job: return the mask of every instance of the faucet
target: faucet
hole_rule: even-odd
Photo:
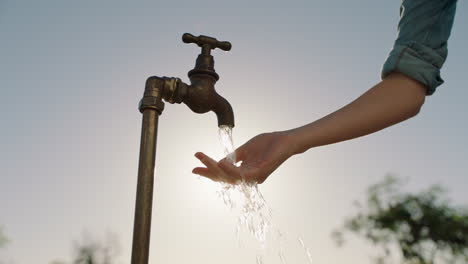
[[[216,114],[218,122],[218,126],[223,126],[234,127],[234,117],[233,110],[229,102],[215,91],[215,83],[220,79],[214,68],[214,57],[210,54],[212,49],[219,48],[228,52],[231,48],[231,43],[224,41],[219,41],[214,38],[202,35],[196,37],[186,32],[182,37],[183,43],[194,43],[201,47],[201,52],[196,60],[194,69],[190,70],[188,74],[191,84],[189,85],[183,82],[179,78],[151,76],[147,80],[145,90],[145,95],[140,104],[140,111],[144,111],[147,106],[147,100],[152,101],[144,97],[159,97],[170,103],[185,103],[193,112],[201,114],[212,111]]]
[[[133,235],[131,264],[148,264],[151,224],[152,206],[157,135],[159,115],[163,113],[164,105],[163,100],[172,104],[177,103],[185,103],[194,113],[204,113],[212,111],[217,115],[218,126],[234,127],[234,116],[232,108],[228,101],[217,93],[215,89],[215,83],[219,80],[219,76],[214,69],[214,59],[210,53],[212,49],[219,48],[226,51],[231,50],[231,43],[224,41],[219,41],[215,38],[201,35],[196,37],[186,32],[181,39],[186,43],[194,43],[201,47],[201,53],[198,57],[194,68],[187,73],[191,83],[189,86],[178,78],[151,76],[146,81],[144,95],[139,104],[139,111],[143,114],[138,173]]]

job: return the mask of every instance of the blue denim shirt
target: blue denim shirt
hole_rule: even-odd
[[[440,70],[447,57],[447,43],[453,23],[456,10],[456,6],[457,0],[402,0],[400,11],[400,20],[398,26],[398,36],[390,53],[382,69],[382,78],[386,77],[392,71],[400,72],[424,84],[427,88],[427,95],[433,94],[438,86],[442,84],[443,80],[440,75]]]

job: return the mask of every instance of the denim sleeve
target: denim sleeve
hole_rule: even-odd
[[[384,78],[393,71],[402,73],[424,84],[427,88],[427,95],[433,94],[438,86],[442,84],[443,80],[440,75],[440,70],[447,57],[447,43],[453,23],[456,10],[456,6],[457,0],[402,0],[400,11],[400,20],[398,26],[398,35],[393,48],[383,66],[382,73],[382,78]]]

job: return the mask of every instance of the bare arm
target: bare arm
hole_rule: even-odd
[[[405,120],[414,116],[418,113],[425,100],[426,89],[424,85],[400,73],[391,73],[382,81],[369,90],[354,101],[342,108],[316,121],[301,127],[288,131],[294,144],[292,151],[294,154],[304,152],[309,149],[315,147],[339,142],[370,134]]]
[[[197,167],[192,172],[217,181],[223,181],[231,183],[235,183],[242,178],[261,183],[277,168],[292,155],[302,153],[314,147],[335,143],[363,136],[380,130],[415,116],[419,111],[424,102],[426,93],[426,87],[420,83],[400,73],[391,73],[386,78],[348,105],[316,121],[301,127],[285,131],[261,134],[250,140],[236,150],[237,161],[242,161],[241,167],[237,167],[224,160],[217,162],[202,153],[198,153],[195,155],[207,168]]]
[[[311,148],[339,142],[367,135],[408,119],[416,115],[419,111],[424,102],[426,94],[432,94],[439,85],[443,83],[440,74],[440,70],[447,56],[447,43],[453,23],[455,14],[457,1],[403,1],[401,6],[400,19],[398,26],[398,36],[393,48],[383,66],[381,74],[385,78],[354,101],[340,109],[318,120],[304,126],[285,131],[261,134],[254,137],[236,150],[237,160],[243,162],[238,168],[224,160],[217,162],[202,153],[195,154],[207,167],[203,168],[195,168],[193,172],[215,180],[224,181],[233,183],[242,178],[261,183],[278,167],[286,160],[293,155],[305,152]],[[431,35],[430,41],[425,37]],[[398,70],[407,74],[395,72]]]

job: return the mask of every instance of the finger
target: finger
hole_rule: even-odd
[[[230,184],[234,184],[238,183],[239,179],[231,176],[227,175],[221,171],[217,173],[212,172],[209,168],[198,167],[192,170],[193,173],[198,175],[209,179],[216,182],[224,182]]]
[[[216,176],[212,175],[208,176],[199,174],[199,176],[206,178],[215,182],[219,182],[223,181],[223,180]]]
[[[197,167],[193,169],[192,172],[193,173],[198,175],[209,179],[215,181],[220,181],[219,177],[214,174],[210,169],[202,167]]]
[[[195,157],[199,159],[204,165],[210,169],[211,169],[215,170],[217,167],[217,163],[216,161],[212,159],[208,156],[201,152],[197,152],[195,155]]]
[[[204,174],[201,175],[216,181],[222,181],[231,184],[237,184],[240,180],[240,174],[238,173],[234,175],[231,175],[225,172],[219,167],[218,162],[217,162],[206,155],[203,153],[199,152],[194,155],[203,163],[203,164],[207,166],[208,171],[202,170],[201,171],[203,173],[207,172],[209,174],[203,175]],[[201,172],[200,171],[200,170],[197,169],[197,171]]]
[[[196,174],[206,176],[210,175],[210,176],[214,174],[210,172],[212,171],[207,168],[201,167],[197,167],[192,170],[193,175],[194,174]]]

